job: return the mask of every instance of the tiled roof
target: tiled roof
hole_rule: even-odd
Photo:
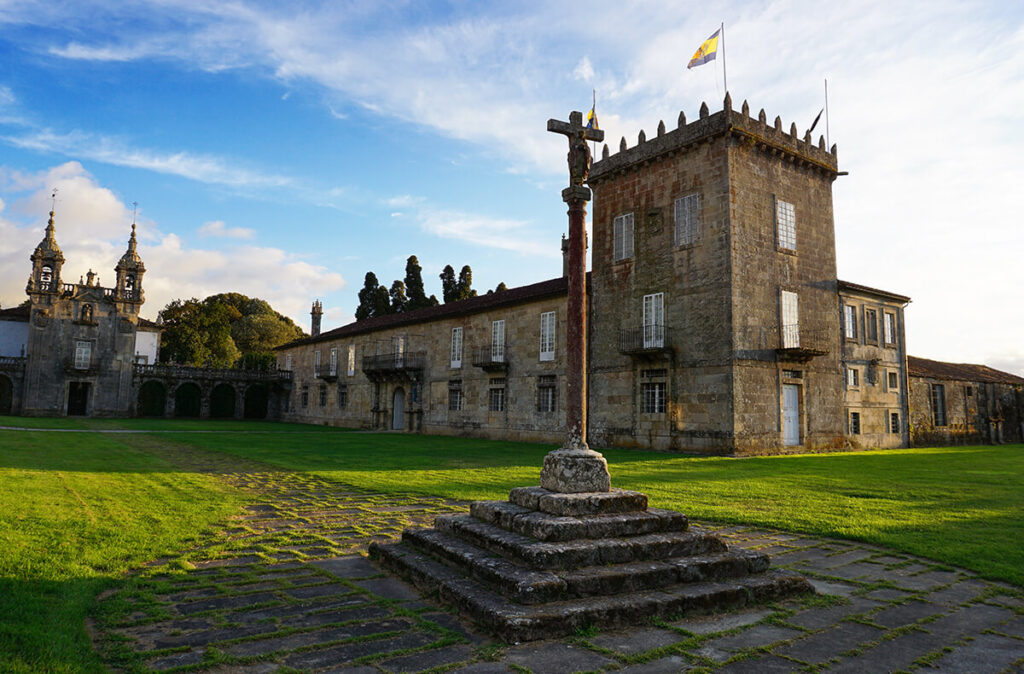
[[[1024,385],[1024,378],[1010,373],[999,371],[984,365],[949,363],[921,358],[908,356],[908,371],[910,376],[939,379],[994,383],[1003,383]]]
[[[370,318],[348,324],[323,333],[318,336],[301,339],[276,347],[276,350],[337,339],[387,329],[480,312],[500,307],[534,301],[567,293],[567,278],[561,277],[529,285],[512,288],[505,291],[489,293],[468,299],[406,312]]]
[[[162,325],[155,322],[140,317],[139,319],[138,326],[141,328],[153,329],[162,330]]]
[[[30,308],[26,306],[18,306],[5,309],[0,309],[0,320],[28,320],[30,316]]]
[[[841,280],[838,280],[838,287],[841,292],[845,290],[855,292],[866,293],[893,300],[906,303],[911,301],[910,297],[891,292]]]

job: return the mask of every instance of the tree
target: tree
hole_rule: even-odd
[[[442,292],[444,303],[456,301],[457,297],[457,283],[454,270],[451,265],[446,265],[443,269],[439,276],[442,284]]]
[[[406,286],[401,280],[395,280],[392,285],[389,294],[389,313],[399,313],[408,310],[410,301],[406,294]]]
[[[500,282],[496,288],[495,288],[494,292],[503,292],[509,290],[504,282]]]
[[[407,260],[405,280],[404,283],[408,299],[404,310],[409,311],[437,305],[437,298],[432,295],[428,298],[425,293],[424,283],[422,277],[422,270],[415,255],[411,255]]]
[[[456,300],[462,300],[477,296],[477,292],[471,288],[472,280],[472,272],[469,265],[465,265],[461,270],[456,285]]]
[[[359,304],[355,313],[356,320],[358,321],[378,315],[375,311],[377,300],[378,292],[381,287],[377,278],[373,272],[367,272],[364,279],[364,287],[358,292]]]

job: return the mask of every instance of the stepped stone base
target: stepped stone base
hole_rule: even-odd
[[[385,566],[468,615],[509,643],[564,636],[588,626],[619,627],[658,617],[729,609],[814,591],[802,576],[771,571],[767,554],[729,549],[718,536],[688,531],[688,519],[680,513],[647,507],[646,494],[622,490],[586,493],[555,493],[539,487],[513,489],[509,501],[473,502],[469,515],[447,515],[436,517],[433,528],[406,529],[399,544],[371,544],[369,554]]]

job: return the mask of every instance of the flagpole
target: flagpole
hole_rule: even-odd
[[[825,78],[824,82],[825,104],[826,128],[826,148],[830,148],[829,123],[828,93],[827,78]]]
[[[592,114],[596,120],[596,88],[591,90],[593,94],[592,109]],[[593,150],[592,153],[592,157],[596,157],[596,141],[592,141]]]
[[[727,77],[726,62],[725,45],[725,41],[724,20],[720,26],[722,43],[722,47],[723,79],[723,84],[725,89],[725,93],[728,94]]]

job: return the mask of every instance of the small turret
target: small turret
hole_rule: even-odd
[[[27,293],[56,293],[61,286],[60,272],[65,259],[55,237],[54,211],[51,209],[43,240],[37,246],[30,258],[33,264],[33,269],[26,288]]]
[[[318,300],[314,300],[311,311],[311,328],[310,333],[312,337],[318,336],[321,332],[321,324],[323,312],[322,303]]]
[[[145,272],[145,267],[137,251],[136,224],[133,222],[127,250],[123,255],[115,268],[116,276],[116,294],[120,301],[136,303],[141,305],[144,300],[144,294],[142,288],[142,277]]]

